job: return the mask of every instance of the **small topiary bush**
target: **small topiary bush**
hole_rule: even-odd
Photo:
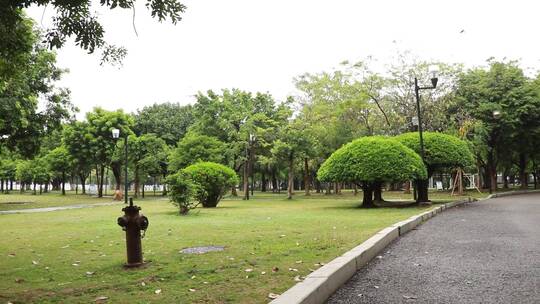
[[[189,210],[194,208],[200,204],[205,208],[216,207],[219,202],[227,190],[238,183],[238,178],[235,172],[231,169],[223,165],[211,162],[201,162],[189,166],[170,176],[167,181],[170,189],[170,197],[173,203],[179,206],[181,214],[186,214]],[[198,203],[192,203],[193,199]]]

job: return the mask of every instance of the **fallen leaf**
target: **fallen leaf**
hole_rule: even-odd
[[[189,291],[191,292],[195,292],[196,290],[197,289],[190,288]]]
[[[298,272],[298,269],[292,268],[287,269],[290,270],[288,271]]]
[[[380,256],[375,257],[378,259],[382,259],[383,257],[379,255]]]
[[[377,289],[380,287],[376,285],[375,284],[374,288]]]
[[[286,237],[286,236],[287,235],[284,234],[280,235],[281,238]]]
[[[15,253],[11,253],[7,255],[10,257],[15,257],[16,256]]]
[[[298,242],[296,242],[296,246],[299,246],[301,244]]]
[[[414,296],[403,295],[403,298],[408,299],[418,299],[416,298],[418,297]]]
[[[302,278],[299,276],[295,276],[294,279],[294,281],[298,282],[302,281]]]
[[[155,292],[155,294],[159,294],[163,291],[160,289],[156,289]]]
[[[141,282],[141,286],[144,286],[142,287],[146,286],[146,283],[145,282]]]
[[[204,281],[203,284],[208,284],[208,282]]]
[[[88,271],[87,270],[86,275],[90,276],[94,274],[96,272],[92,272]]]
[[[245,272],[251,272],[254,270],[250,268],[247,269],[245,269]]]
[[[33,259],[32,263],[33,265],[37,265],[40,263],[38,261],[34,261]]]
[[[63,249],[70,247],[70,245],[66,245],[64,246],[60,247]]]
[[[16,283],[20,283],[24,282],[24,279],[20,278],[16,278],[15,281]]]
[[[279,297],[279,294],[271,293],[269,293],[268,296],[268,298],[273,299],[275,299]]]
[[[191,278],[191,279],[195,279],[196,277],[194,274]]]
[[[78,267],[79,265],[80,264],[74,263],[73,262],[72,266]]]
[[[109,298],[106,296],[100,296],[96,298],[93,300],[96,302],[102,302],[107,300]]]
[[[300,264],[304,262],[301,260],[295,262],[296,264]]]
[[[265,275],[266,273],[267,272],[263,271],[262,270],[261,275]]]
[[[272,270],[272,272],[276,272],[279,271],[279,268],[277,267],[273,267]]]

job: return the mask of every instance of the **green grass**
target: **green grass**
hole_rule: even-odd
[[[308,197],[297,195],[293,201],[286,200],[284,195],[256,193],[251,201],[243,201],[237,198],[224,199],[215,209],[197,209],[188,216],[178,216],[175,207],[166,201],[148,199],[139,203],[150,220],[150,226],[143,244],[145,260],[149,262],[143,269],[124,270],[125,252],[124,233],[116,224],[116,218],[121,215],[121,206],[111,206],[44,213],[0,215],[3,236],[0,240],[0,302],[27,303],[31,302],[48,303],[89,303],[99,296],[107,296],[109,303],[265,303],[269,293],[281,293],[296,283],[295,276],[305,276],[318,267],[367,239],[382,228],[421,212],[424,208],[381,208],[370,210],[357,208],[360,197],[348,193],[338,196],[315,195]],[[196,255],[186,255],[178,252],[183,248],[202,245],[226,245],[225,251]],[[36,205],[49,204],[48,200],[60,201],[57,194],[33,196]],[[64,198],[74,204],[98,199],[70,195]],[[405,198],[400,193],[385,193],[385,197]],[[437,199],[449,200],[448,194],[433,194]],[[10,200],[19,199],[16,194],[6,195]],[[271,272],[274,267],[280,268],[277,272]]]
[[[11,191],[10,194],[0,194],[0,211],[39,208],[72,205],[85,204],[108,203],[113,201],[112,196],[107,196],[100,198],[93,196],[79,194],[78,196],[73,192],[68,191],[66,195],[62,196],[60,192],[56,191],[48,193],[34,195],[31,190],[21,194],[17,191]],[[149,196],[147,193],[145,200],[151,200],[156,199],[151,192]],[[157,196],[157,198],[161,198],[161,196]]]

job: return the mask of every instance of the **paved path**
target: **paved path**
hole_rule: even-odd
[[[540,304],[540,193],[499,198],[478,202],[447,210],[397,240],[387,248],[381,258],[375,260],[359,272],[330,298],[328,303],[533,303]]]
[[[97,207],[101,206],[120,205],[124,203],[122,202],[104,202],[106,203],[84,204],[72,205],[52,207],[25,209],[12,210],[0,211],[0,215],[3,214],[29,213],[49,212],[54,211],[74,209],[87,208]]]

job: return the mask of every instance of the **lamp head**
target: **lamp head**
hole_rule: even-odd
[[[113,129],[112,130],[112,135],[114,139],[118,139],[120,134],[120,130],[115,128]]]
[[[413,126],[417,126],[419,125],[419,121],[417,116],[413,116],[411,120],[412,120],[412,122]]]
[[[431,65],[429,68],[429,73],[430,75],[433,88],[436,88],[438,82],[438,78],[439,70],[437,65]]]

